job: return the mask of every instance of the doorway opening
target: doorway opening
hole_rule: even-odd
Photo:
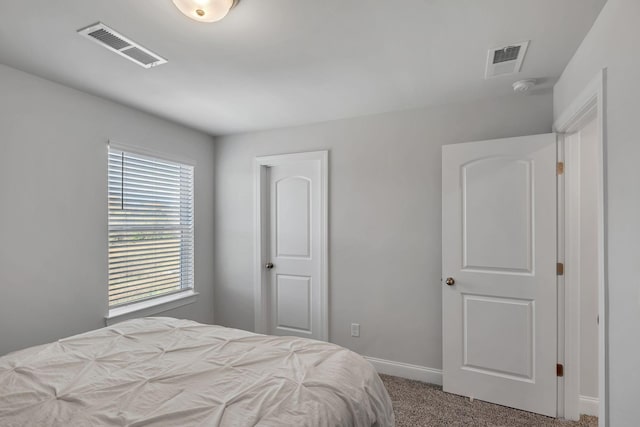
[[[558,383],[559,392],[558,415],[567,419],[578,420],[581,414],[598,416],[600,426],[607,425],[606,374],[606,292],[604,208],[604,148],[603,115],[604,69],[560,118],[553,128],[561,134],[559,146],[559,157],[565,164],[564,173],[559,180],[559,261],[565,264],[565,275],[559,278],[559,347],[559,359],[567,368]]]
[[[556,417],[577,420],[581,413],[598,416],[599,426],[607,425],[606,291],[604,181],[604,69],[553,126],[556,134],[458,144],[443,147],[442,177],[443,287],[443,386],[445,391]]]
[[[254,212],[256,232],[254,270],[255,312],[255,332],[273,335],[291,335],[328,341],[328,151],[276,155],[256,158],[254,171],[255,181],[255,207]]]

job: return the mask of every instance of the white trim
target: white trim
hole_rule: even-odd
[[[372,364],[378,373],[410,379],[438,385],[442,386],[442,370],[422,366],[371,357],[365,356],[363,357]]]
[[[579,409],[580,414],[585,415],[594,416],[598,416],[599,412],[599,399],[594,397],[579,395],[579,405],[580,411]]]
[[[581,142],[579,133],[564,136],[565,171],[563,188],[564,192],[564,215],[562,219],[564,223],[564,251],[565,266],[564,283],[564,301],[559,306],[559,320],[564,323],[564,340],[559,342],[566,344],[558,348],[565,351],[562,359],[567,366],[571,366],[571,373],[567,372],[564,378],[564,411],[563,415],[566,419],[579,420],[579,406],[580,378],[580,353],[581,313],[580,309],[581,281],[581,227],[580,162]]]
[[[149,316],[164,312],[175,308],[196,302],[198,293],[192,290],[177,293],[119,307],[108,310],[108,314],[105,318],[105,325],[111,325],[126,320],[136,318]]]
[[[321,271],[320,285],[321,289],[321,329],[320,338],[325,341],[329,341],[329,316],[328,312],[329,300],[329,272],[328,219],[328,151],[296,153],[256,157],[254,169],[254,292],[255,332],[264,334],[268,333],[268,314],[266,296],[267,275],[263,266],[266,260],[263,254],[267,253],[266,247],[268,227],[265,221],[266,216],[263,211],[267,205],[265,198],[266,174],[266,167],[287,163],[313,160],[320,161],[322,210],[320,221],[321,225],[321,253],[320,257]]]
[[[268,225],[264,213],[264,208],[268,202],[266,199],[267,175],[266,168],[256,159],[254,174],[255,181],[254,190],[255,197],[254,212],[255,225],[254,234],[255,241],[254,244],[254,332],[263,334],[267,334],[268,330],[268,306],[267,299],[262,297],[267,294],[266,285],[268,281],[267,273],[263,267],[266,258],[263,254],[268,253],[267,243],[268,239]]]
[[[607,298],[606,243],[605,178],[605,151],[606,141],[604,101],[606,94],[605,89],[606,69],[602,69],[581,93],[559,117],[554,124],[554,132],[572,133],[577,131],[595,117],[597,121],[599,145],[598,162],[599,168],[596,172],[598,177],[597,199],[598,209],[598,299],[599,323],[598,354],[599,400],[600,404],[598,410],[599,426],[603,427],[608,424],[607,340]],[[569,377],[579,375],[579,348],[574,348],[576,344],[573,339],[563,340],[565,357],[565,373],[564,384],[571,384],[574,380]],[[579,415],[580,409],[580,397],[576,393],[575,387],[565,388],[562,398],[567,409],[572,411],[566,413],[567,418]],[[570,301],[565,300],[565,307],[559,307],[559,316],[563,316],[564,323],[568,325],[575,325],[579,320],[579,308],[577,313]],[[578,285],[568,275],[565,279],[565,288],[574,295],[574,290]],[[567,253],[575,254],[577,250],[569,247],[576,242],[567,236],[565,242]]]
[[[196,160],[183,156],[185,155],[167,153],[134,145],[125,144],[114,140],[108,140],[107,145],[108,147],[113,149],[156,158],[161,160],[165,160],[171,162],[183,164],[187,166],[191,166],[195,168],[196,164]]]
[[[579,129],[590,120],[589,114],[599,107],[602,100],[603,90],[604,70],[602,70],[597,75],[568,107],[559,116],[553,125],[553,131],[561,133],[572,133]],[[600,111],[598,114],[601,115]]]
[[[565,213],[565,174],[557,175],[557,262],[563,263],[566,270],[565,247],[565,234],[566,230]],[[565,364],[565,347],[563,344],[565,341],[565,314],[564,316],[566,298],[565,293],[565,275],[557,275],[557,359],[558,363]],[[558,376],[557,383],[557,408],[556,417],[561,418],[565,417],[566,410],[565,405],[565,383],[564,378]],[[565,134],[557,134],[557,162],[565,162]]]

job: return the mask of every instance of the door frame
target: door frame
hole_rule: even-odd
[[[269,238],[269,226],[268,222],[269,202],[268,194],[269,186],[266,172],[268,167],[304,161],[316,161],[320,163],[321,213],[320,223],[321,247],[319,256],[320,260],[320,285],[321,289],[320,314],[321,318],[320,331],[320,336],[323,341],[329,341],[328,305],[329,301],[329,284],[328,221],[328,151],[319,151],[283,154],[256,157],[254,165],[254,296],[255,332],[265,334],[269,331],[269,308],[268,293],[269,275],[264,265],[267,261]]]
[[[579,235],[575,223],[575,217],[579,210],[579,199],[570,196],[580,183],[576,181],[579,173],[579,152],[564,144],[564,135],[559,137],[559,159],[569,162],[566,176],[559,179],[558,242],[559,262],[566,262],[566,277],[559,276],[559,301],[558,308],[559,328],[559,361],[565,365],[565,376],[558,379],[558,403],[559,415],[569,419],[577,419],[580,414],[580,301],[579,276],[572,274],[579,266]],[[598,151],[597,190],[598,228],[597,232],[598,282],[598,310],[599,314],[598,337],[598,372],[599,426],[603,427],[608,424],[607,325],[608,316],[607,308],[606,221],[605,199],[606,195],[605,164],[606,154],[605,146],[606,140],[604,102],[606,94],[606,69],[602,69],[554,123],[553,130],[560,134],[570,134],[579,131],[594,118],[597,122]]]

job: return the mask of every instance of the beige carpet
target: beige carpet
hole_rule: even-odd
[[[454,426],[500,426],[511,427],[530,426],[551,427],[555,426],[570,427],[597,427],[597,418],[584,416],[577,422],[558,420],[535,414],[488,403],[476,400],[472,402],[467,398],[442,392],[441,387],[416,381],[408,380],[386,375],[380,375],[392,399],[397,427]]]

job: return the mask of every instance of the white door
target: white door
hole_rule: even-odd
[[[445,391],[551,416],[557,414],[557,275],[557,246],[556,135],[550,134],[444,146],[442,163],[443,209],[443,386]]]
[[[326,228],[325,201],[323,195],[323,161],[316,159],[306,160],[304,156],[294,154],[280,159],[277,163],[266,168],[266,180],[268,184],[268,241],[265,267],[267,271],[267,311],[268,334],[277,335],[291,335],[316,339],[326,339],[324,328],[324,312],[326,308],[324,300],[324,247]],[[327,153],[321,153],[325,159]]]

